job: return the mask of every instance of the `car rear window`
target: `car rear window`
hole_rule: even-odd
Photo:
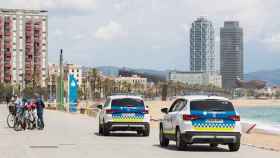
[[[144,104],[143,100],[139,99],[125,98],[121,99],[116,99],[112,100],[111,106],[116,106],[114,107],[118,106],[122,106],[135,107],[144,107]]]
[[[192,101],[190,104],[190,108],[191,110],[200,111],[234,111],[234,108],[231,102],[227,101],[217,100],[199,100],[197,101]]]

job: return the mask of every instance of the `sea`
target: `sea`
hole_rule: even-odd
[[[266,129],[275,129],[280,131],[280,104],[279,107],[277,107],[273,106],[273,107],[263,105],[265,106],[253,107],[239,107],[238,110],[240,114],[241,118],[241,121],[250,122],[256,123],[259,127],[262,127]]]

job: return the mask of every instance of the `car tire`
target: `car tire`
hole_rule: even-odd
[[[150,126],[146,126],[144,131],[143,132],[143,136],[148,137],[150,134]]]
[[[102,128],[102,132],[103,136],[108,136],[110,133],[109,129],[107,128],[105,123],[103,122]]]
[[[240,141],[239,139],[236,143],[228,144],[229,150],[229,151],[234,152],[238,151],[240,148]]]
[[[139,130],[137,130],[137,135],[140,136],[143,134],[143,131]]]
[[[160,146],[163,147],[167,147],[169,144],[169,139],[165,137],[163,130],[162,126],[161,128],[160,126],[159,138],[160,142]]]
[[[213,143],[209,145],[211,146],[209,147],[213,148],[217,148],[218,146],[218,144]]]
[[[176,146],[177,150],[184,150],[186,148],[186,144],[182,138],[182,135],[179,128],[177,128],[176,133]]]

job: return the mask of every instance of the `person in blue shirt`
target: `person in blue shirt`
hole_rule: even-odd
[[[38,120],[37,121],[38,129],[39,129],[43,130],[44,128],[44,123],[43,114],[45,106],[44,102],[42,98],[39,94],[35,94],[36,100],[35,102],[37,111],[37,116]]]

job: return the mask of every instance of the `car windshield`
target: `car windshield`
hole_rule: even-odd
[[[197,101],[192,101],[190,104],[190,106],[191,110],[198,111],[234,111],[234,108],[231,102],[227,101],[219,100],[199,100]]]
[[[124,98],[122,99],[116,99],[112,100],[112,101],[111,105],[117,107],[115,106],[120,106],[135,107],[143,107],[144,105],[144,104],[143,100],[139,99],[128,98]]]

